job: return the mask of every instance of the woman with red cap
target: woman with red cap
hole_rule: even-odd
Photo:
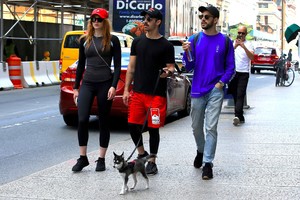
[[[93,10],[88,25],[87,33],[80,38],[79,57],[74,88],[74,93],[73,97],[78,107],[78,139],[80,150],[80,157],[75,165],[73,166],[72,171],[77,172],[81,171],[83,168],[89,165],[87,154],[88,133],[89,117],[90,111],[95,97],[97,98],[99,121],[100,134],[99,139],[100,146],[99,151],[99,157],[97,161],[96,171],[105,171],[105,157],[110,138],[110,133],[108,125],[108,117],[111,109],[112,103],[116,93],[116,89],[121,70],[121,49],[119,40],[117,36],[111,35],[111,24],[108,18],[108,12],[104,9],[98,8]],[[114,74],[111,70],[111,66],[112,58],[114,63]]]

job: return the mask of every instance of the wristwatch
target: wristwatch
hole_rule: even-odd
[[[219,82],[223,88],[224,84],[225,85],[223,81],[219,80]]]

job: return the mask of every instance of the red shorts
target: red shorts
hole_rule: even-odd
[[[151,95],[134,92],[132,92],[130,96],[129,102],[128,113],[128,123],[137,124],[143,125],[145,120],[148,108],[151,106],[148,116],[148,127],[154,128],[158,128],[163,126],[165,122],[166,114],[166,97],[158,96],[153,96]]]

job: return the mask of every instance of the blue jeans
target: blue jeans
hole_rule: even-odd
[[[215,87],[207,94],[199,98],[192,98],[191,105],[192,128],[197,147],[198,152],[203,153],[203,163],[212,163],[214,159],[215,155],[216,148],[217,142],[217,128],[219,117],[221,111],[223,100],[224,94],[223,90],[219,89]],[[205,122],[205,127],[203,126]],[[204,131],[205,128],[205,133]]]

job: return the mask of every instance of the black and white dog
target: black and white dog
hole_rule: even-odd
[[[132,190],[134,189],[137,183],[137,179],[136,176],[139,171],[145,179],[146,181],[146,189],[150,188],[149,187],[149,180],[146,174],[145,169],[145,165],[146,159],[136,159],[130,162],[126,162],[124,158],[124,151],[121,155],[117,155],[114,151],[114,168],[117,168],[120,174],[123,178],[123,184],[122,188],[120,192],[121,195],[125,194],[128,190],[128,186],[127,185],[129,178],[130,174],[131,176],[132,174],[134,183],[131,189]]]

